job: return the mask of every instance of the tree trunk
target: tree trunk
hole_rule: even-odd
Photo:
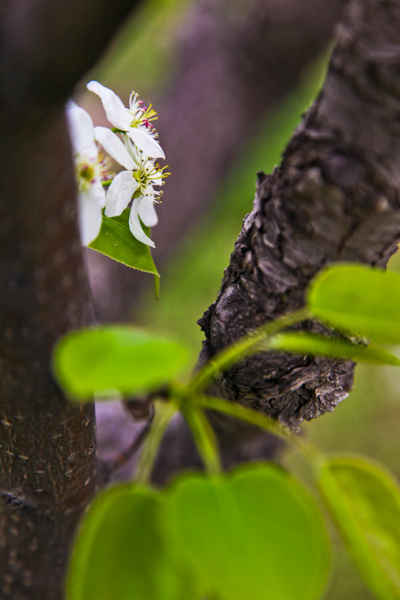
[[[0,382],[0,597],[5,600],[60,600],[64,597],[63,584],[66,562],[76,525],[96,489],[96,449],[93,405],[81,407],[66,402],[52,378],[50,367],[51,352],[55,341],[69,330],[92,323],[92,304],[82,256],[76,216],[76,188],[72,160],[72,152],[63,105],[78,80],[99,56],[107,42],[134,3],[130,1],[88,0],[70,0],[66,2],[10,0],[1,4],[0,97],[0,163],[3,167],[0,194]],[[90,21],[97,35],[86,27]]]
[[[79,407],[66,401],[52,380],[50,369],[51,350],[56,340],[70,329],[85,325],[92,321],[91,301],[84,268],[76,222],[75,191],[69,142],[63,111],[59,110],[43,121],[31,115],[26,130],[22,133],[17,125],[26,114],[8,112],[1,126],[1,161],[14,176],[3,179],[0,206],[0,247],[1,251],[0,284],[2,291],[0,309],[0,379],[2,383],[0,402],[0,461],[1,465],[0,550],[1,597],[16,600],[26,598],[62,598],[61,584],[67,555],[76,523],[94,492],[96,486],[94,411],[91,405]]]

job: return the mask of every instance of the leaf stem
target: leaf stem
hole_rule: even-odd
[[[286,427],[269,417],[244,406],[225,400],[219,398],[202,395],[199,395],[194,398],[194,402],[203,408],[217,411],[241,420],[258,427],[278,437],[291,445],[297,450],[301,452],[314,466],[319,467],[324,460],[324,454],[308,440],[297,435],[292,432]]]
[[[272,336],[284,329],[310,317],[308,310],[304,308],[281,317],[258,328],[221,352],[214,360],[206,364],[194,377],[187,387],[173,389],[168,403],[157,401],[155,405],[156,411],[153,423],[139,459],[136,478],[140,482],[147,482],[150,477],[161,440],[170,421],[177,410],[181,411],[192,432],[196,446],[209,473],[221,473],[221,461],[216,436],[203,410],[210,409],[221,412],[259,427],[285,440],[305,454],[315,464],[320,464],[319,451],[306,440],[292,435],[288,429],[270,418],[238,404],[200,394],[200,392],[210,384],[217,374],[227,369],[240,360],[252,353],[266,349],[265,342]]]
[[[211,474],[216,474],[220,473],[222,469],[220,455],[217,440],[214,431],[202,409],[190,400],[185,400],[180,403],[179,408],[191,430],[197,448],[207,470]]]
[[[157,400],[154,405],[155,413],[151,427],[139,458],[134,480],[141,483],[146,483],[149,481],[161,441],[168,425],[177,411],[176,407],[172,402],[168,402]]]

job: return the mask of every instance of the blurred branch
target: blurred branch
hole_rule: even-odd
[[[5,13],[1,23],[1,35],[2,41],[0,55],[1,100],[5,107],[18,107],[27,109],[27,105],[44,106],[65,102],[72,92],[73,88],[86,71],[99,59],[106,46],[132,9],[139,4],[139,0],[66,0],[38,0],[34,2],[27,0],[12,0],[7,3]]]
[[[132,1],[92,1],[10,0],[1,5],[0,88],[0,162],[3,168],[0,192],[0,378],[1,382],[0,401],[0,597],[5,600],[62,600],[65,566],[77,523],[97,487],[96,447],[93,405],[78,407],[67,402],[53,381],[50,370],[51,353],[55,341],[70,329],[85,326],[93,320],[92,303],[83,260],[76,215],[76,188],[69,135],[63,105],[78,79],[96,60],[132,5]]]
[[[188,223],[195,223],[197,217],[211,202],[238,153],[257,130],[264,116],[298,82],[304,68],[325,49],[339,15],[342,2],[334,0],[328,3],[324,0],[259,0],[244,4],[240,13],[237,2],[232,4],[231,0],[203,0],[195,5],[190,15],[179,51],[179,62],[175,76],[160,107],[158,127],[172,175],[166,186],[163,202],[160,208],[160,227],[173,233],[167,241],[158,230],[157,251],[163,257],[177,242],[177,235],[182,236],[187,230]]]
[[[134,459],[146,440],[151,428],[154,416],[154,407],[151,405],[151,413],[147,420],[140,430],[136,431],[130,444],[125,448],[120,450],[111,458],[107,460],[100,458],[99,462],[100,478],[100,485],[105,485],[113,481],[115,474],[122,468],[127,466]],[[118,448],[119,444],[117,441],[114,445]],[[121,430],[117,433],[121,436]],[[129,478],[131,477],[131,473],[129,473]]]

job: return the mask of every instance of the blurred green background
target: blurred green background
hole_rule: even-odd
[[[262,170],[269,174],[280,161],[280,155],[303,113],[316,95],[323,77],[326,61],[320,59],[304,76],[301,85],[292,91],[268,116],[255,137],[241,150],[228,177],[220,183],[220,191],[212,208],[181,246],[167,266],[161,270],[161,297],[155,301],[153,290],[144,292],[131,318],[134,322],[155,331],[171,333],[189,346],[195,362],[201,346],[202,334],[196,322],[215,299],[244,217],[251,209],[255,191],[256,172]],[[396,476],[400,476],[399,454],[400,392],[400,372],[392,367],[358,366],[354,387],[349,397],[331,413],[304,425],[303,432],[321,449],[328,452],[352,452],[361,453],[381,462],[394,472]],[[141,94],[149,97],[163,88],[174,60],[174,41],[191,4],[189,0],[149,0],[138,15],[131,19],[103,61],[91,75],[124,96],[132,87]],[[341,544],[337,541],[334,559],[334,571],[330,588],[326,595],[326,600],[368,600],[374,598],[359,577]],[[307,468],[297,456],[287,452],[284,458],[284,463],[308,484],[310,480]],[[400,271],[400,260],[394,256],[388,268]]]

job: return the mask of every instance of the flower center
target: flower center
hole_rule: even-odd
[[[79,172],[79,177],[85,181],[90,182],[93,180],[94,176],[94,170],[93,166],[87,163],[85,163],[80,167]]]
[[[148,175],[144,170],[140,169],[136,171],[133,171],[133,177],[138,183],[140,187],[140,188],[144,188],[148,183]]]
[[[143,124],[147,129],[152,130],[154,126],[152,125],[151,121],[158,119],[157,112],[153,109],[151,103],[149,107],[143,106],[143,101],[139,100],[138,94],[132,92],[130,99],[130,108],[128,109],[131,114],[133,118],[130,127],[137,127]]]
[[[78,155],[76,160],[75,169],[79,192],[84,192],[88,191],[91,185],[98,178],[100,174],[101,166],[98,160],[93,160],[90,158]]]

